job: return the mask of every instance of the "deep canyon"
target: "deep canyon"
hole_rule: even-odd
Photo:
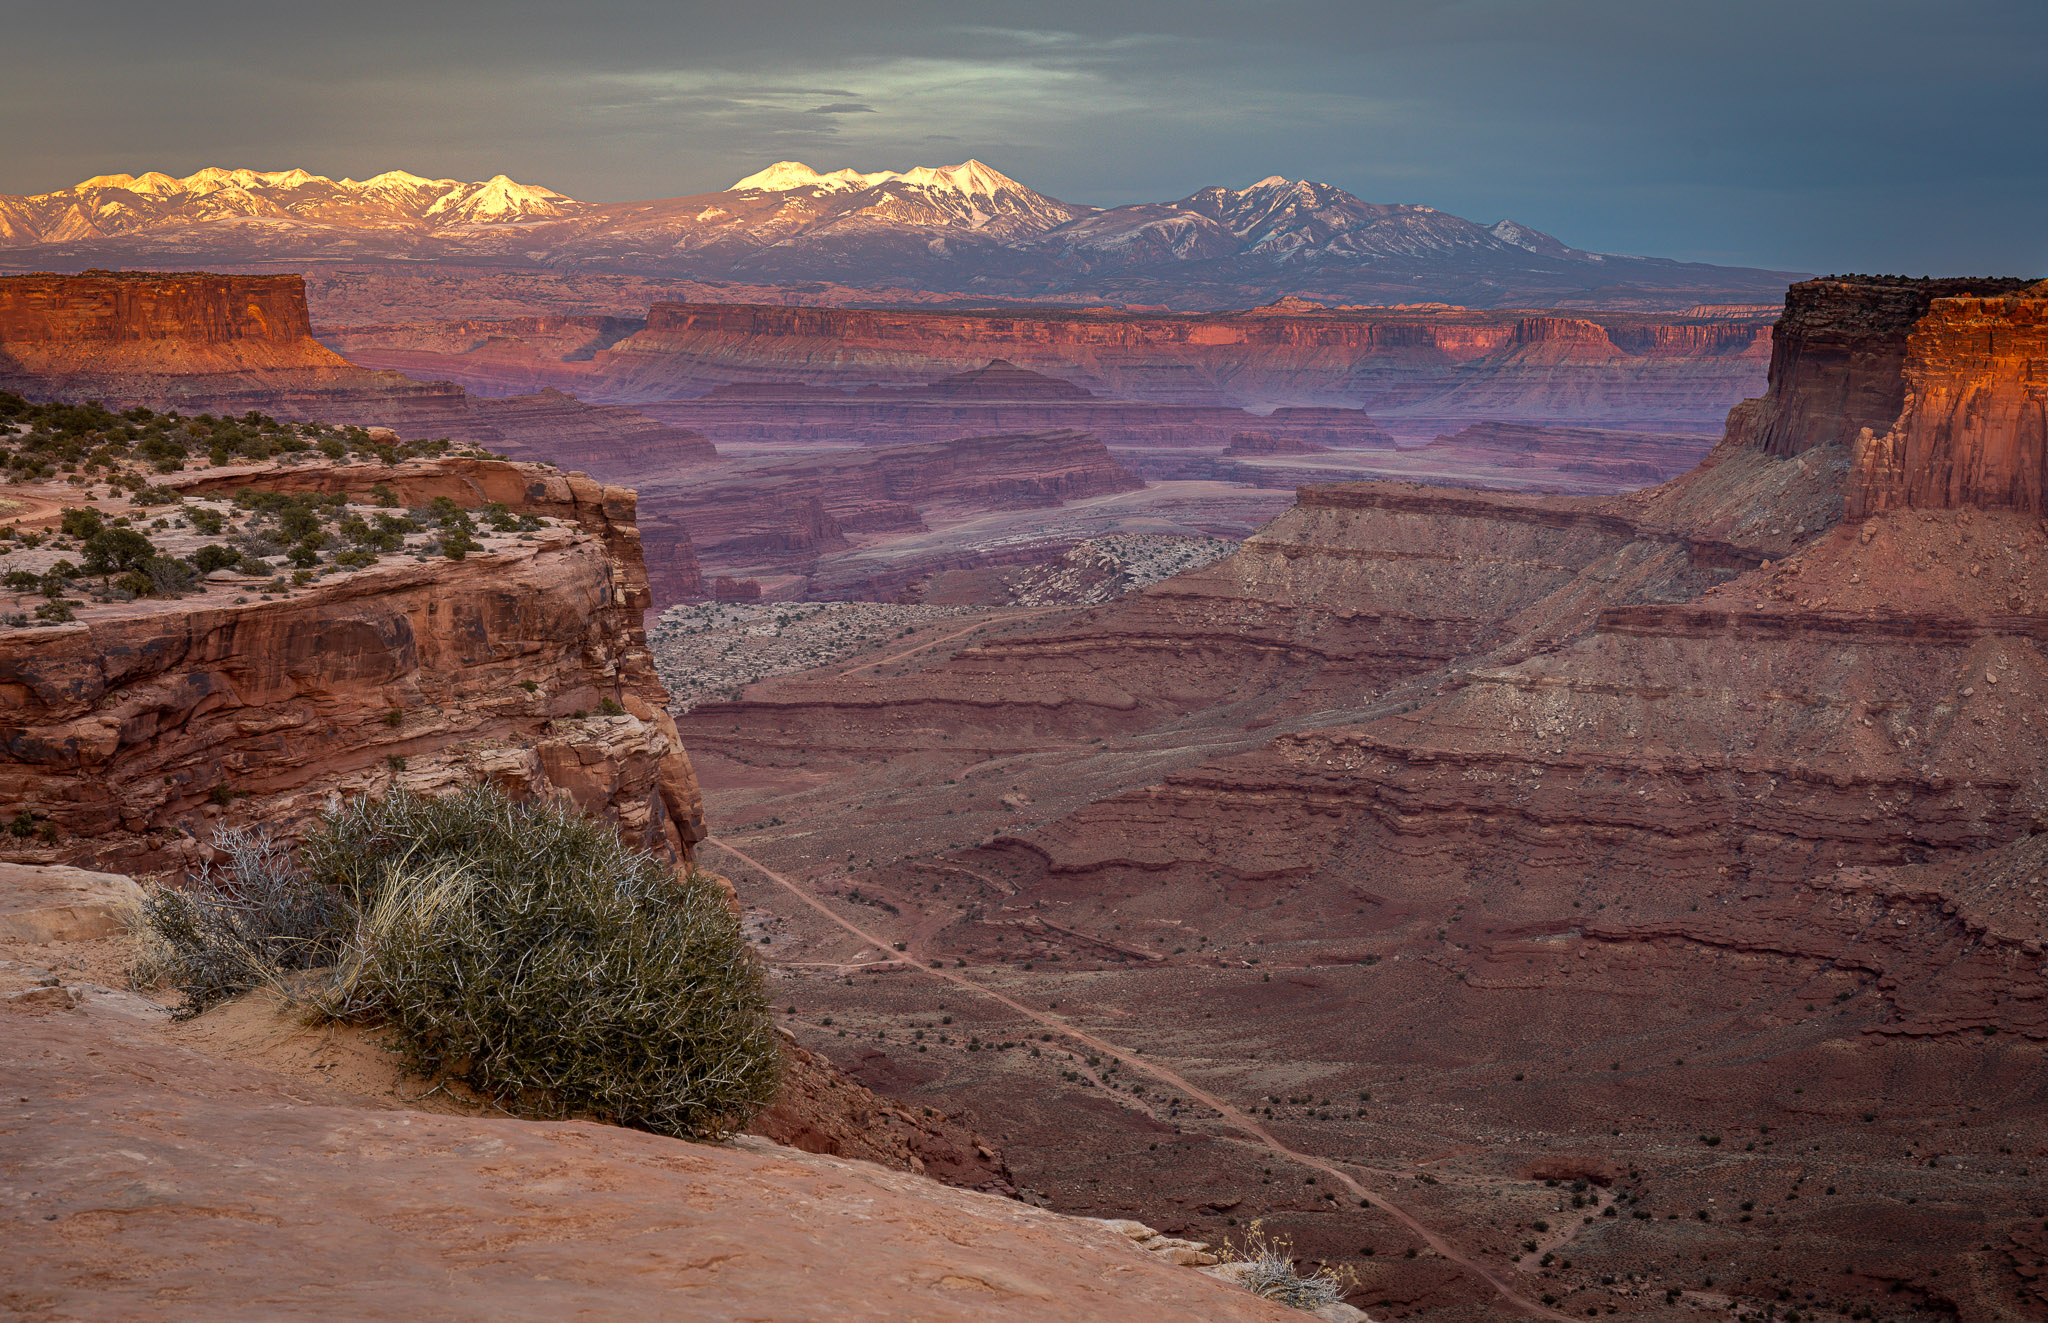
[[[332,792],[488,778],[526,793],[567,795],[650,847],[729,876],[802,1071],[770,1133],[821,1154],[931,1171],[960,1186],[1216,1244],[1258,1220],[1356,1277],[1349,1301],[1379,1317],[1591,1316],[2048,1318],[2048,1094],[2047,692],[2048,289],[2018,281],[1837,277],[1794,284],[1781,312],[1325,307],[1290,301],[1238,312],[799,307],[650,299],[648,308],[374,320],[330,317],[297,275],[0,277],[0,390],[228,415],[255,409],[486,447],[511,458],[167,463],[153,482],[191,508],[248,490],[489,508],[532,521],[460,561],[397,560],[276,590],[226,575],[197,598],[97,604],[69,623],[0,628],[0,789],[49,833],[0,839],[0,858],[138,872],[194,863],[214,822],[300,819]],[[873,635],[671,710],[659,668],[706,667],[734,636],[662,608],[714,596],[745,602],[764,641],[790,628],[777,603],[862,600]],[[1239,544],[1129,592],[1104,548],[1130,534]],[[47,528],[80,486],[51,473],[3,489],[19,528]],[[1161,1309],[1223,1309],[1175,1279],[1146,1279]],[[1030,1222],[1075,1281],[1100,1259]],[[176,1073],[124,1035],[121,1071]],[[499,1136],[535,1167],[537,1136]]]

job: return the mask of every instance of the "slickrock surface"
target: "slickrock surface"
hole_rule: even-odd
[[[693,1319],[1080,1320],[1128,1317],[1281,1320],[1290,1312],[1143,1251],[1109,1228],[861,1161],[816,1156],[756,1139],[704,1146],[584,1122],[540,1123],[424,1112],[207,1054],[167,1039],[157,1006],[131,994],[67,985],[18,964],[0,969],[0,1013],[9,1047],[0,1068],[10,1119],[0,1140],[0,1177],[13,1194],[0,1304],[9,1315],[117,1319],[689,1317]],[[54,996],[16,997],[46,981]]]
[[[114,936],[125,932],[128,910],[142,895],[133,880],[124,875],[94,872],[68,867],[0,863],[0,943],[40,944],[77,941]]]
[[[486,777],[519,791],[562,793],[620,824],[633,839],[681,858],[703,834],[701,800],[645,645],[640,619],[649,601],[630,492],[575,475],[500,461],[454,459],[400,464],[270,464],[172,474],[164,481],[191,495],[241,490],[370,494],[379,486],[418,506],[442,496],[471,509],[493,501],[549,520],[539,533],[491,536],[465,559],[393,560],[254,601],[250,583],[214,585],[194,596],[81,606],[75,623],[0,631],[0,682],[14,698],[0,718],[0,799],[54,827],[59,839],[0,837],[6,856],[165,868],[194,859],[214,821],[258,821],[285,826],[321,808],[331,796],[403,785],[432,791]]]

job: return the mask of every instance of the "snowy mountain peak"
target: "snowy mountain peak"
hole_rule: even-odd
[[[1001,189],[1023,194],[1030,192],[1023,185],[977,160],[971,159],[953,167],[914,167],[904,172],[882,171],[865,173],[849,168],[822,174],[802,162],[781,161],[733,183],[727,191],[785,192],[808,189],[829,193],[858,191],[894,182],[931,192],[956,194],[963,197],[993,198]]]
[[[1503,219],[1487,229],[1487,233],[1504,243],[1543,256],[1581,259],[1596,261],[1604,260],[1603,255],[1589,253],[1573,248],[1552,236],[1508,219]]]
[[[812,188],[827,192],[837,192],[863,189],[896,177],[892,172],[863,173],[847,168],[827,173],[819,173],[804,163],[795,161],[781,161],[737,181],[726,190],[730,192],[750,191],[781,192]]]
[[[953,167],[916,167],[894,177],[902,182],[934,191],[951,192],[970,197],[993,197],[1002,189],[1024,194],[1030,191],[1017,182],[977,160],[970,159]]]
[[[481,184],[460,186],[434,203],[425,213],[428,218],[446,216],[472,222],[489,222],[561,215],[579,205],[571,199],[546,188],[520,184],[502,173]]]
[[[426,189],[438,186],[454,186],[455,180],[429,180],[402,170],[395,169],[382,172],[361,182],[346,178],[338,182],[341,187],[368,190],[406,189],[410,190]]]

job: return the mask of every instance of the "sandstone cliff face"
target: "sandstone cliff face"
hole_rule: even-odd
[[[1761,319],[1673,318],[1596,312],[1569,318],[1461,309],[1262,309],[1244,313],[1158,314],[1060,310],[994,316],[908,309],[875,310],[655,303],[645,327],[576,363],[560,362],[555,382],[590,397],[638,405],[689,399],[732,383],[802,383],[846,390],[870,385],[913,386],[979,368],[994,354],[1024,369],[1074,382],[1106,398],[1183,405],[1249,407],[1307,404],[1364,408],[1382,421],[1409,419],[1406,430],[1489,417],[1580,425],[1717,424],[1727,407],[1757,388],[1771,338]],[[350,336],[346,343],[370,361],[425,370],[427,359],[386,356],[373,336]],[[467,366],[465,353],[446,356],[451,372]],[[416,338],[392,332],[396,355]],[[523,371],[506,376],[507,384],[534,379]]]
[[[81,276],[36,275],[0,280],[0,342],[16,355],[33,346],[68,363],[103,346],[125,345],[137,353],[159,352],[166,346],[265,346],[315,366],[342,366],[344,360],[312,343],[301,277],[89,272]]]
[[[1905,395],[1902,413],[1890,424],[1868,426],[1857,439],[1854,474],[1847,495],[1850,519],[1890,509],[2012,509],[2034,514],[2048,513],[2048,298],[2009,295],[2001,298],[1959,297],[1934,299],[1907,338],[1901,374]]]
[[[609,475],[684,466],[716,455],[704,437],[624,408],[592,406],[551,388],[505,399],[478,398],[445,381],[426,382],[353,364],[312,338],[302,278],[294,275],[256,276],[99,272],[76,276],[0,276],[0,387],[37,399],[98,399],[117,409],[132,406],[234,415],[254,409],[281,417],[394,428],[406,437],[446,437]]]
[[[118,408],[133,404],[233,414],[259,407],[292,416],[315,416],[303,410],[348,401],[379,413],[378,423],[401,419],[427,435],[435,424],[459,419],[463,392],[444,383],[430,384],[358,368],[319,344],[310,334],[303,279],[297,276],[238,276],[98,272],[77,276],[40,275],[0,277],[0,387],[37,398],[98,398]],[[332,422],[360,421],[335,415]]]
[[[0,724],[0,797],[57,827],[56,846],[8,841],[16,856],[71,858],[133,869],[176,866],[200,857],[210,820],[258,821],[287,828],[338,795],[406,786],[434,791],[488,778],[520,793],[561,794],[618,823],[636,842],[683,859],[703,833],[700,794],[648,656],[639,620],[649,601],[630,492],[574,475],[497,461],[447,460],[385,466],[308,464],[191,472],[170,479],[189,493],[240,489],[365,493],[381,482],[403,500],[423,504],[440,495],[472,508],[489,501],[559,521],[526,541],[497,537],[462,561],[389,562],[265,601],[218,586],[200,596],[86,607],[75,624],[0,632],[0,691],[11,696]],[[619,714],[591,715],[609,699]]]
[[[1998,295],[2021,287],[2021,280],[1922,279],[1883,277],[1812,279],[1792,286],[1773,336],[1768,390],[1762,397],[1741,404],[1729,418],[1729,440],[1784,457],[1816,446],[1852,444],[1862,427],[1887,431],[1904,403],[1907,338],[1936,299],[1968,295]]]

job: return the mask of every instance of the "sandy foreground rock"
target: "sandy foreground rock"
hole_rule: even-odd
[[[96,984],[57,979],[36,963],[56,949],[7,943],[0,966],[0,1183],[8,1228],[0,1249],[0,1315],[88,1320],[342,1318],[532,1319],[666,1317],[712,1320],[1281,1319],[1300,1316],[1144,1251],[1110,1227],[862,1162],[815,1156],[748,1136],[728,1145],[694,1144],[586,1122],[549,1123],[426,1112],[194,1049],[149,999]]]

